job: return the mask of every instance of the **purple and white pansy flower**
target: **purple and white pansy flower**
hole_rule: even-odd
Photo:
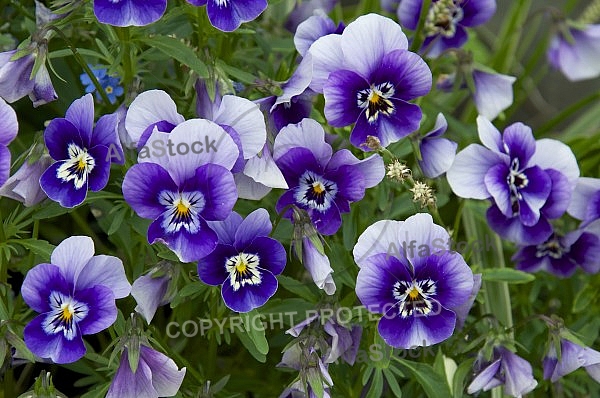
[[[559,70],[571,81],[578,81],[600,77],[600,25],[587,25],[582,28],[573,26],[565,26],[563,30],[559,30],[553,37],[548,50],[547,55],[549,63],[555,68]]]
[[[585,368],[587,372],[595,381],[600,383],[600,352],[588,347],[583,346],[564,338],[560,338],[560,355],[558,355],[555,344],[550,344],[547,352],[543,360],[543,375],[544,379],[549,380],[553,383],[557,382],[560,378],[573,372],[581,367]]]
[[[579,175],[577,160],[569,147],[561,142],[551,139],[541,139],[536,141],[530,128],[522,123],[516,123],[507,127],[502,135],[485,117],[479,116],[477,120],[480,140],[485,145],[471,144],[457,154],[454,163],[447,173],[447,179],[454,193],[462,198],[483,199],[490,199],[492,204],[487,213],[487,219],[492,229],[505,239],[525,245],[535,245],[545,242],[552,233],[552,227],[548,220],[561,217],[568,208],[571,196]]]
[[[166,133],[172,132],[173,128],[185,120],[183,116],[177,112],[177,106],[170,96],[165,92],[161,90],[149,90],[138,94],[129,107],[125,117],[125,128],[128,134],[130,142],[136,145],[139,150],[146,144],[151,134],[155,131]]]
[[[379,334],[389,346],[407,349],[419,346],[427,346],[439,343],[449,338],[453,334],[457,321],[457,315],[454,309],[460,308],[471,299],[475,282],[473,273],[460,254],[443,248],[444,242],[448,242],[450,238],[445,229],[433,223],[432,217],[425,213],[419,213],[403,221],[395,221],[387,220],[379,221],[368,227],[360,236],[353,250],[354,260],[360,268],[356,284],[356,294],[364,306],[371,312],[383,314],[378,325]]]
[[[120,27],[129,26],[143,26],[148,25],[160,19],[166,11],[167,5],[167,0],[94,0],[94,13],[99,22],[102,23]]]
[[[233,176],[230,171],[238,157],[238,148],[235,142],[223,128],[210,121],[202,119],[191,119],[177,125],[170,133],[154,132],[147,141],[147,146],[155,149],[138,158],[139,163],[128,170],[123,181],[123,194],[126,201],[140,217],[154,220],[148,230],[148,243],[162,242],[167,245],[178,257],[182,262],[193,262],[207,255],[216,247],[218,238],[215,232],[208,226],[207,221],[222,221],[230,214],[237,199],[237,192]]]
[[[424,29],[425,39],[421,51],[434,58],[440,55],[445,49],[458,48],[466,43],[468,36],[466,28],[478,26],[488,21],[494,14],[496,10],[496,0],[433,0],[427,13]],[[422,9],[425,0],[402,0],[398,6],[397,13],[399,20],[403,27],[413,30],[417,28]]]
[[[492,357],[490,361],[486,361],[480,360],[476,363],[476,367],[480,368],[476,376],[467,388],[467,394],[474,394],[480,391],[488,391],[499,386],[503,386],[504,394],[517,398],[532,391],[538,384],[533,375],[533,371],[530,363],[503,346],[497,346],[493,348]]]
[[[513,104],[514,97],[513,90],[513,85],[517,77],[484,71],[477,69],[473,69],[472,74],[474,85],[473,99],[477,110],[479,114],[490,120],[494,120],[501,113]]]
[[[265,304],[276,292],[278,285],[276,277],[283,271],[286,263],[286,252],[281,243],[274,239],[269,237],[272,227],[268,212],[261,208],[252,212],[244,219],[238,214],[233,212],[223,221],[210,223],[211,228],[218,234],[219,242],[214,251],[198,262],[198,273],[201,280],[210,285],[222,285],[221,292],[225,305],[234,311],[241,312],[248,312]]]
[[[582,221],[582,228],[595,220],[600,219],[600,179],[585,177],[581,177],[577,181],[567,212],[575,218]]]
[[[528,272],[534,272],[543,270],[563,278],[572,276],[579,265],[587,273],[594,274],[600,271],[600,263],[598,259],[600,255],[600,221],[596,221],[585,228],[581,228],[563,235],[555,232],[544,242],[536,245],[522,246],[511,259],[517,264],[517,269]]]
[[[373,187],[383,179],[385,170],[382,158],[378,155],[373,155],[363,160],[357,159],[349,150],[343,149],[334,154],[331,147],[325,140],[325,132],[319,123],[311,119],[306,119],[295,125],[289,125],[281,130],[275,140],[273,158],[285,177],[289,188],[279,199],[275,208],[280,212],[292,204],[307,211],[315,227],[320,234],[333,235],[341,226],[341,213],[350,212],[350,203],[361,200],[365,193],[365,189]],[[288,209],[285,216],[290,218],[292,212]]]
[[[19,126],[16,113],[13,108],[9,105],[0,97],[0,186],[2,186],[7,180],[9,178],[11,165],[11,152],[7,147],[17,136]]]
[[[384,147],[403,138],[418,129],[422,115],[420,107],[407,101],[426,95],[430,91],[432,84],[432,75],[430,69],[420,56],[407,50],[408,41],[400,26],[391,19],[375,14],[370,14],[360,17],[346,27],[341,35],[331,34],[320,38],[312,44],[307,54],[312,58],[312,80],[309,88],[319,93],[323,93],[325,98],[325,115],[329,124],[335,127],[342,127],[355,124],[350,137],[351,144],[364,150],[369,150],[363,145],[369,135],[377,137]]]
[[[206,6],[209,22],[216,28],[225,32],[230,32],[239,28],[242,23],[252,21],[258,17],[267,7],[267,0],[187,0],[187,2],[195,6]]]
[[[88,189],[95,192],[103,189],[108,183],[113,150],[118,152],[117,158],[124,162],[123,154],[117,131],[118,121],[118,115],[110,114],[102,116],[94,127],[94,101],[91,93],[74,101],[67,110],[64,118],[57,118],[51,121],[44,132],[44,140],[50,155],[56,161],[40,176],[40,185],[49,198],[60,203],[61,206],[71,208],[80,204],[85,200]]]
[[[126,348],[122,353],[119,366],[107,393],[106,398],[147,398],[170,397],[175,396],[180,388],[186,373],[186,367],[179,370],[177,364],[170,358],[164,354],[153,349],[145,344],[141,344],[139,348],[139,361],[136,370],[132,372],[128,350]]]
[[[451,166],[454,160],[458,144],[446,138],[441,137],[446,131],[448,125],[444,115],[441,113],[438,115],[433,129],[421,138],[419,147],[422,159],[418,161],[424,175],[429,178],[435,178],[446,172]]]
[[[35,311],[39,313],[24,329],[24,339],[27,346],[35,355],[61,364],[74,362],[83,357],[86,351],[82,336],[97,333],[111,326],[117,318],[117,308],[114,300],[129,295],[131,286],[127,280],[122,261],[116,257],[103,255],[94,256],[94,245],[92,239],[86,236],[73,236],[62,241],[52,252],[50,263],[39,264],[28,272],[21,288],[21,293],[25,302]]]
[[[42,49],[38,49],[34,53],[23,56],[15,60],[11,60],[18,50],[13,50],[0,53],[0,97],[10,103],[12,103],[28,95],[35,107],[54,101],[58,98],[57,94],[54,88],[46,65],[43,63],[34,76],[31,76],[36,58],[46,54],[41,54]]]

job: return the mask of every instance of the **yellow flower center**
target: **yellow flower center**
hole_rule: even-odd
[[[176,206],[176,211],[178,216],[184,216],[188,214],[190,210],[189,211],[189,207],[185,205],[182,201],[179,201]]]
[[[113,93],[113,89],[112,86],[107,86],[105,89],[106,93],[109,94]]]
[[[417,299],[419,297],[419,293],[416,287],[414,287],[409,291],[408,295],[410,299]]]
[[[68,322],[72,319],[74,314],[74,310],[72,306],[68,303],[65,303],[61,305],[61,316],[60,314],[61,319]]]
[[[246,271],[247,267],[247,263],[240,258],[237,263],[235,267],[236,267],[236,271],[239,273],[243,273]]]
[[[317,182],[313,183],[313,191],[317,194],[321,194],[325,192],[325,188],[320,182]]]

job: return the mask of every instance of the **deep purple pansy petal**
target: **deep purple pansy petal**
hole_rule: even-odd
[[[21,287],[21,294],[25,303],[38,313],[44,313],[50,311],[49,298],[52,291],[57,291],[65,294],[69,294],[68,284],[57,266],[52,264],[42,263],[28,271]]]
[[[110,0],[94,0],[94,12],[99,22],[115,26],[143,26],[148,25],[160,19],[166,10],[167,0],[128,0],[117,2]]]
[[[132,166],[127,172],[124,179],[122,189],[125,200],[141,218],[155,219],[165,211],[165,207],[159,203],[159,194],[163,191],[168,191],[172,192],[177,191],[177,186],[172,179],[166,170],[159,165],[152,163],[143,163]]]
[[[41,314],[36,317],[25,327],[23,335],[25,343],[31,352],[39,357],[49,359],[53,362],[59,364],[65,364],[75,362],[84,356],[86,351],[81,335],[78,331],[72,340],[67,340],[61,332],[50,335],[46,334],[43,328],[42,324],[47,316],[47,314]]]
[[[454,330],[456,322],[456,315],[451,311],[440,306],[439,303],[433,303],[435,315],[425,316],[411,316],[404,318],[398,314],[398,308],[391,308],[380,320],[378,326],[378,331],[385,342],[393,347],[408,349],[416,347],[433,345],[448,339],[452,334]]]
[[[89,288],[77,291],[75,295],[75,299],[80,302],[85,303],[88,307],[88,314],[78,324],[80,330],[83,335],[91,334],[95,334],[110,327],[116,320],[118,311],[115,302],[115,298],[110,287],[102,285],[97,285]]]
[[[276,292],[278,284],[277,279],[268,271],[259,269],[261,280],[260,284],[255,285],[249,284],[242,286],[236,291],[228,280],[223,283],[222,290],[222,296],[226,306],[234,311],[243,313],[248,312],[265,304]]]
[[[251,243],[254,238],[262,236],[263,237],[267,237],[271,232],[272,226],[268,212],[264,208],[259,208],[248,215],[239,226],[235,235],[235,247],[242,250]]]

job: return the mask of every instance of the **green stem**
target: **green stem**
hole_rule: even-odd
[[[422,6],[419,18],[419,22],[417,27],[415,33],[410,49],[411,51],[416,52],[420,49],[422,45],[425,40],[425,35],[423,31],[429,11],[431,6],[432,0],[424,0]]]
[[[75,59],[80,65],[84,71],[90,78],[94,86],[104,102],[108,105],[111,105],[110,99],[108,97],[104,89],[97,79],[93,72],[91,70],[86,62],[78,51],[76,47],[74,47],[66,36],[61,30],[54,26],[49,26],[48,29],[56,32],[67,45],[72,52]]]
[[[119,28],[117,32],[119,36],[121,42],[123,55],[123,68],[124,70],[123,83],[126,87],[133,81],[134,73],[134,54],[132,50],[131,43],[131,36],[129,27],[123,27]]]
[[[504,20],[506,20],[498,37],[497,43],[500,43],[500,47],[496,51],[496,55],[490,64],[498,73],[508,73],[511,69],[512,65],[516,58],[517,49],[521,41],[521,36],[532,4],[532,0],[521,0],[512,2],[513,6]]]
[[[547,122],[537,130],[537,135],[543,135],[547,133],[553,129],[558,125],[567,119],[580,110],[589,105],[593,103],[600,98],[600,91],[591,95],[568,107],[556,116]]]
[[[486,246],[486,251],[474,251],[473,255],[474,261],[483,268],[505,268],[505,263],[501,239],[494,233],[490,230],[485,221],[485,216],[482,211],[476,215],[476,208],[471,201],[465,207],[462,214],[463,224],[465,228],[465,234],[469,242],[472,239],[492,239],[491,251],[487,251],[487,243]],[[485,301],[484,306],[486,314],[492,313],[502,324],[505,328],[513,328],[513,322],[510,295],[507,282],[488,282],[484,281],[482,287],[485,297]],[[479,221],[475,216],[479,214]]]

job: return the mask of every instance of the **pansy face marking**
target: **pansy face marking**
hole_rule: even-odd
[[[360,108],[365,110],[365,115],[369,123],[374,123],[378,118],[380,112],[387,116],[393,114],[395,109],[393,103],[389,100],[395,93],[394,86],[389,82],[376,85],[371,85],[370,88],[364,89],[357,92],[357,104]]]
[[[520,166],[518,158],[514,158],[511,162],[511,164],[507,178],[507,182],[509,186],[511,194],[511,203],[512,207],[513,215],[517,215],[519,211],[519,201],[523,199],[522,195],[519,190],[526,188],[529,184],[529,180],[524,172],[519,170]]]
[[[434,302],[432,298],[436,293],[436,284],[430,279],[409,282],[405,281],[397,281],[393,287],[393,297],[397,300],[399,307],[399,313],[402,318],[405,318],[415,314],[415,316],[422,316],[430,314],[433,309]]]
[[[441,35],[448,38],[454,37],[457,24],[462,20],[464,15],[462,7],[460,6],[461,0],[439,0],[433,4],[428,13],[425,25],[425,32],[427,36]]]
[[[536,248],[537,249],[535,255],[538,259],[546,256],[556,259],[562,259],[565,249],[561,243],[558,236],[554,233],[545,243],[537,245]]]
[[[161,225],[164,230],[168,233],[174,233],[180,231],[182,227],[189,233],[197,233],[200,229],[200,220],[199,215],[204,208],[206,203],[204,196],[201,192],[197,191],[187,192],[180,192],[162,191],[159,195],[159,203],[166,208]]]
[[[42,324],[43,330],[49,335],[60,333],[62,331],[66,339],[70,341],[77,335],[77,329],[76,324],[84,319],[87,315],[89,311],[89,307],[84,303],[79,302],[73,298],[54,291],[50,293],[49,302],[51,310],[47,315]]]
[[[95,161],[93,157],[87,153],[87,149],[83,149],[73,143],[69,143],[68,150],[69,159],[67,160],[57,169],[56,176],[64,182],[73,181],[76,189],[81,189],[86,184],[89,175],[95,166]]]
[[[225,267],[228,274],[230,283],[234,291],[238,291],[240,287],[244,287],[246,284],[251,285],[260,285],[262,281],[261,273],[258,269],[261,260],[257,254],[243,253],[233,256],[226,260]]]
[[[306,171],[300,178],[298,187],[295,193],[295,199],[297,202],[305,205],[311,209],[318,210],[323,212],[329,209],[338,191],[337,185],[333,182],[326,179],[311,171]]]

